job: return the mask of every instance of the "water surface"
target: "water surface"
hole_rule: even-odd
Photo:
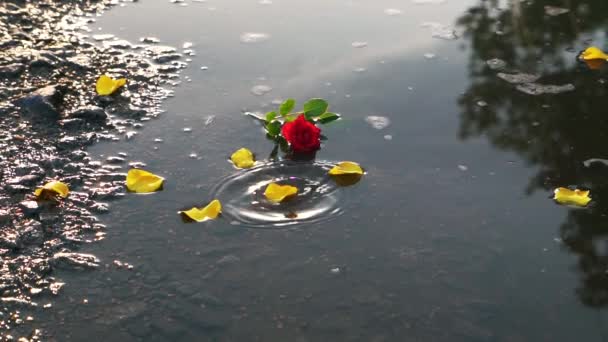
[[[147,35],[159,38],[162,44],[178,46],[191,41],[195,55],[172,99],[165,103],[165,112],[130,141],[97,145],[91,152],[99,157],[126,151],[129,160],[146,162],[146,168],[168,178],[163,192],[147,196],[131,196],[113,203],[111,213],[99,218],[109,226],[105,242],[86,248],[108,265],[98,272],[57,274],[68,283],[51,312],[39,319],[57,341],[167,341],[604,341],[606,335],[604,307],[608,302],[605,213],[608,196],[603,165],[583,166],[588,158],[608,158],[605,145],[606,69],[593,72],[575,62],[577,52],[589,44],[604,45],[606,1],[585,1],[554,17],[546,14],[545,5],[564,6],[547,1],[506,3],[495,1],[284,1],[211,1],[179,4],[162,1],[143,1],[112,10],[97,21],[100,31],[134,42]],[[269,111],[274,100],[295,97],[299,102],[316,96],[325,98],[345,118],[323,130],[329,139],[317,156],[317,161],[355,160],[365,167],[368,174],[348,191],[336,217],[272,230],[258,229],[226,219],[200,224],[183,224],[176,211],[209,201],[218,185],[237,172],[226,160],[233,151],[245,145],[263,159],[273,148],[243,111]],[[573,85],[575,89],[559,94],[530,95],[498,76],[498,72],[536,74],[541,85]],[[570,185],[591,188],[594,202],[591,208],[576,210],[554,204],[550,199],[553,187]],[[389,118],[388,125],[370,125],[370,116]],[[134,265],[132,270],[116,267],[114,259]],[[495,57],[505,62],[496,71]]]

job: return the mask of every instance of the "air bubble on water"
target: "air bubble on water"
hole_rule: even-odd
[[[272,1],[270,0],[260,0],[258,3],[262,5],[271,5],[272,3]]]
[[[384,135],[384,139],[389,141],[393,139],[392,135]]]
[[[190,155],[189,153],[189,158],[194,159],[195,159],[199,156],[195,153],[191,153]]]
[[[476,104],[480,107],[485,107],[489,104],[488,103],[482,100],[479,101],[478,100]]]
[[[154,143],[163,143],[164,141],[163,139],[159,138],[155,138],[154,141]]]
[[[259,84],[261,85],[256,85],[250,89],[251,93],[257,96],[261,96],[266,94],[272,91],[272,87],[271,87],[267,85]]]
[[[393,16],[401,15],[402,13],[402,11],[398,9],[392,8],[387,8],[389,9],[385,9],[384,12],[386,15]]]
[[[207,126],[213,123],[215,119],[215,115],[211,115],[207,117],[205,121],[205,126]]]
[[[460,164],[459,166],[458,164],[458,169],[462,171],[463,171],[463,172],[468,170],[468,167],[465,165]]]
[[[564,14],[569,12],[570,10],[566,8],[564,8],[553,6],[545,6],[544,9],[546,14],[550,16],[556,16]]]
[[[183,132],[189,133],[187,132],[192,132],[192,128],[188,127],[184,127],[186,128],[183,128]]]
[[[204,71],[208,70],[209,68],[206,66],[201,66],[201,68],[200,69]]]
[[[357,73],[362,73],[366,71],[367,71],[367,69],[362,67],[357,67],[359,68],[355,68],[353,71]]]
[[[381,130],[389,126],[390,124],[390,119],[386,117],[382,116],[367,116],[365,119],[366,122],[376,129]]]
[[[185,42],[184,44],[183,42],[182,48],[184,49],[188,49],[192,48],[194,44],[191,42]]]
[[[425,22],[421,24],[422,27],[431,29],[431,37],[446,40],[454,40],[458,38],[454,29],[450,26],[435,22]]]
[[[432,59],[436,58],[436,55],[433,53],[425,53],[423,56],[427,59]]]
[[[494,58],[489,60],[485,62],[491,70],[501,70],[505,68],[506,66],[506,62],[502,60],[497,58]]]
[[[270,38],[270,35],[265,33],[257,32],[248,32],[241,34],[240,39],[241,43],[258,43],[266,41]]]
[[[127,140],[130,140],[138,134],[138,133],[134,131],[130,131],[126,133],[125,136]]]
[[[363,48],[368,46],[368,43],[366,42],[360,41],[356,41],[351,43],[352,47],[357,48]]]

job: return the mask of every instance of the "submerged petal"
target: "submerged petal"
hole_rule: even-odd
[[[608,55],[603,52],[603,51],[596,47],[589,47],[580,54],[580,58],[584,60],[598,60],[596,59],[604,60],[608,60]]]
[[[329,174],[334,176],[339,175],[363,175],[363,170],[358,163],[348,161],[344,161],[339,163],[335,166],[329,171]]]
[[[231,156],[231,160],[237,168],[252,168],[255,163],[254,156],[252,152],[248,149],[246,148],[241,148],[233,153]]]
[[[280,185],[276,183],[270,183],[267,187],[264,193],[265,197],[270,201],[276,203],[280,203],[284,201],[289,199],[294,196],[298,193],[298,188],[293,186],[287,185]]]
[[[99,95],[104,96],[113,94],[118,89],[126,84],[126,79],[123,78],[119,79],[114,79],[106,75],[101,75],[97,81],[96,86],[96,90]]]
[[[598,70],[602,68],[607,61],[608,60],[598,59],[593,59],[591,60],[586,60],[584,61],[587,66],[591,69],[594,70]]]
[[[48,191],[63,198],[67,197],[69,193],[69,187],[64,183],[57,181],[52,181],[48,183],[47,183],[42,187],[36,189],[34,193],[37,197],[41,197],[45,191]]]
[[[589,190],[581,190],[577,189],[573,190],[567,188],[561,187],[554,190],[554,200],[561,204],[581,206],[582,207],[586,206],[591,200],[589,196],[590,192]]]
[[[153,192],[158,190],[163,186],[164,178],[143,170],[139,169],[131,169],[128,173],[126,179],[127,190],[138,193],[146,193]]]
[[[215,199],[216,200],[211,201],[208,205],[200,209],[194,207],[186,211],[180,211],[179,213],[194,221],[198,222],[202,222],[213,219],[216,219],[222,211],[222,206],[219,200]]]

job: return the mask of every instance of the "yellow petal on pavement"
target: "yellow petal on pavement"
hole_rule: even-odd
[[[179,213],[197,222],[203,222],[209,220],[215,219],[221,214],[222,210],[222,206],[219,200],[215,199],[216,200],[211,201],[208,205],[200,209],[195,207],[185,211],[180,211]]]
[[[63,198],[67,197],[69,193],[69,187],[64,183],[57,181],[52,181],[48,183],[47,183],[42,187],[36,189],[34,193],[37,197],[41,197],[41,196],[45,191],[49,191]]]
[[[164,178],[143,170],[139,169],[131,169],[128,173],[126,179],[126,185],[128,190],[133,192],[140,193],[148,193],[157,191],[163,186]]]
[[[101,75],[97,81],[96,86],[96,90],[98,95],[105,96],[110,95],[117,91],[118,89],[126,84],[126,79],[123,78],[119,79],[114,79],[106,75]]]
[[[554,190],[554,200],[561,204],[570,205],[574,205],[584,207],[591,201],[591,198],[589,197],[590,191],[586,190],[581,190],[577,189],[573,190],[567,188],[561,187]]]
[[[245,148],[241,148],[233,153],[230,158],[231,160],[237,168],[250,168],[254,166],[255,162],[253,153],[249,149]]]
[[[264,193],[265,197],[270,201],[274,203],[280,203],[284,201],[289,199],[294,196],[298,193],[298,188],[293,186],[287,185],[280,185],[276,183],[270,183],[267,187]]]

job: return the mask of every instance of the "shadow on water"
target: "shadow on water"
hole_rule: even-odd
[[[605,84],[608,68],[592,70],[576,62],[577,53],[591,44],[606,49],[605,29],[607,22],[608,2],[601,0],[579,2],[570,2],[569,12],[554,16],[548,15],[546,6],[555,6],[555,1],[514,2],[503,8],[498,1],[481,1],[459,18],[458,25],[463,28],[464,37],[470,45],[469,69],[471,85],[459,99],[461,113],[460,138],[464,140],[482,136],[498,149],[515,152],[531,165],[540,167],[525,187],[527,196],[536,191],[549,191],[558,186],[575,186],[591,189],[593,200],[591,207],[583,210],[571,210],[558,230],[565,247],[578,258],[578,270],[580,274],[580,285],[575,291],[584,305],[599,308],[608,306],[608,189],[607,166],[599,162],[584,162],[594,158],[607,158],[608,146],[605,142],[608,126],[605,109],[608,105],[608,90]],[[522,72],[540,75],[539,84],[573,84],[577,89],[564,93],[533,96],[517,90],[515,86],[498,77],[488,61],[497,58],[505,62],[505,72]]]

